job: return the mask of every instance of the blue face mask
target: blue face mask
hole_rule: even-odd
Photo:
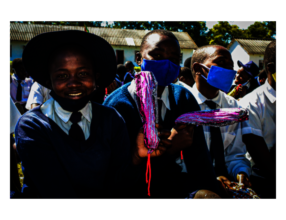
[[[171,84],[178,76],[180,71],[180,66],[179,66],[168,60],[149,60],[143,59],[143,61],[141,65],[141,70],[144,71],[149,71],[153,73],[157,81],[159,86],[167,86]]]
[[[236,71],[227,69],[221,67],[215,66],[211,66],[211,68],[206,67],[204,64],[199,64],[209,70],[209,73],[207,78],[201,74],[202,77],[207,80],[208,84],[225,92],[227,92],[230,90],[231,86],[236,74]]]

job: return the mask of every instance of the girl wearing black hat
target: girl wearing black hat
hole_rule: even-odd
[[[35,37],[27,44],[23,53],[23,62],[28,73],[40,84],[50,89],[52,98],[23,115],[18,122],[15,132],[17,149],[21,159],[25,178],[22,190],[24,197],[61,198],[87,198],[110,197],[121,197],[120,192],[124,192],[120,184],[130,160],[129,151],[129,140],[124,120],[115,109],[89,101],[96,91],[97,86],[106,87],[114,80],[116,72],[116,61],[113,49],[104,39],[89,33],[78,31],[62,31],[42,34]]]

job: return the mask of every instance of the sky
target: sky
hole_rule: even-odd
[[[234,24],[238,26],[241,29],[245,29],[249,28],[247,27],[251,25],[256,21],[229,21],[228,20],[229,24],[234,25]],[[207,25],[208,29],[211,29],[213,26],[214,25],[218,23],[218,21],[206,21],[206,27]]]

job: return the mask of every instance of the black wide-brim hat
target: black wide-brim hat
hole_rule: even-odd
[[[114,50],[108,42],[102,38],[96,35],[82,31],[72,30],[67,31],[60,31],[44,33],[37,36],[31,39],[25,47],[23,53],[22,59],[26,70],[31,77],[40,84],[50,89],[51,89],[50,85],[46,82],[50,80],[48,68],[48,62],[50,54],[57,48],[62,45],[67,44],[75,44],[80,46],[86,49],[92,57],[92,61],[94,61],[94,65],[96,68],[96,72],[100,74],[99,78],[95,83],[101,87],[107,87],[115,78],[117,66],[116,63],[116,59]]]

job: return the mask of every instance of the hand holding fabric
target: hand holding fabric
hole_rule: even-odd
[[[174,126],[175,127],[171,130],[171,134],[168,139],[172,141],[172,145],[170,149],[168,149],[168,153],[173,154],[180,151],[185,149],[191,146],[193,142],[194,126],[195,125],[178,124]]]

